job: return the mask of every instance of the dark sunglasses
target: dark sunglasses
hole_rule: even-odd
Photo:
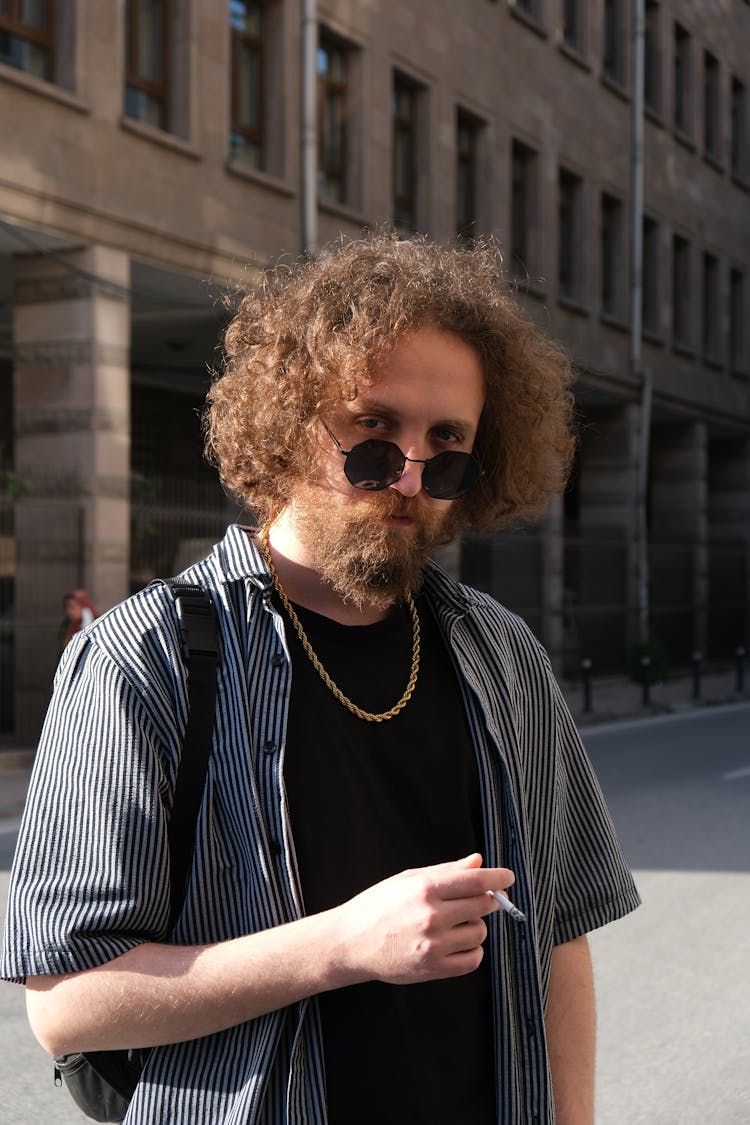
[[[350,484],[359,489],[375,491],[383,490],[396,482],[402,475],[407,462],[423,464],[422,487],[429,496],[436,499],[452,500],[461,497],[476,484],[481,474],[480,463],[473,453],[448,450],[427,459],[407,458],[396,444],[385,440],[369,439],[357,444],[350,450],[345,450],[326,424],[326,430],[340,452],[345,458],[344,473]]]

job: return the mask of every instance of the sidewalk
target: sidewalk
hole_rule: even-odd
[[[693,699],[694,681],[690,675],[672,678],[665,683],[655,684],[650,688],[648,705],[644,705],[642,686],[622,677],[594,678],[591,683],[590,708],[587,711],[582,681],[561,680],[560,684],[574,719],[582,729],[599,724],[666,714],[685,712],[719,704],[750,701],[750,683],[746,682],[742,692],[738,692],[736,673],[731,670],[704,674],[701,678],[699,699]],[[21,816],[33,758],[33,748],[0,749],[0,827],[3,821],[14,822]]]

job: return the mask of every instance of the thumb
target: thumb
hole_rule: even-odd
[[[483,864],[483,858],[480,853],[475,852],[457,861],[457,862],[460,867],[471,868],[481,868]]]

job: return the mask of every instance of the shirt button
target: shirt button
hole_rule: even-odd
[[[283,654],[278,652],[273,655],[271,662],[273,667],[277,668],[281,666],[285,663],[285,658]]]
[[[276,743],[271,739],[265,741],[263,748],[266,753],[272,754],[276,751],[277,747]]]

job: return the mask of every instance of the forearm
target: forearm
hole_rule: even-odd
[[[98,968],[74,974],[31,978],[27,983],[27,1008],[30,1024],[40,1043],[52,1054],[155,1045],[189,1040],[217,1032],[347,982],[352,977],[338,960],[332,913],[325,913],[259,933],[207,946],[184,946],[144,943]]]
[[[596,1020],[593,975],[587,938],[583,936],[553,949],[546,1029],[555,1104],[557,1125],[594,1125],[594,1085]]]

